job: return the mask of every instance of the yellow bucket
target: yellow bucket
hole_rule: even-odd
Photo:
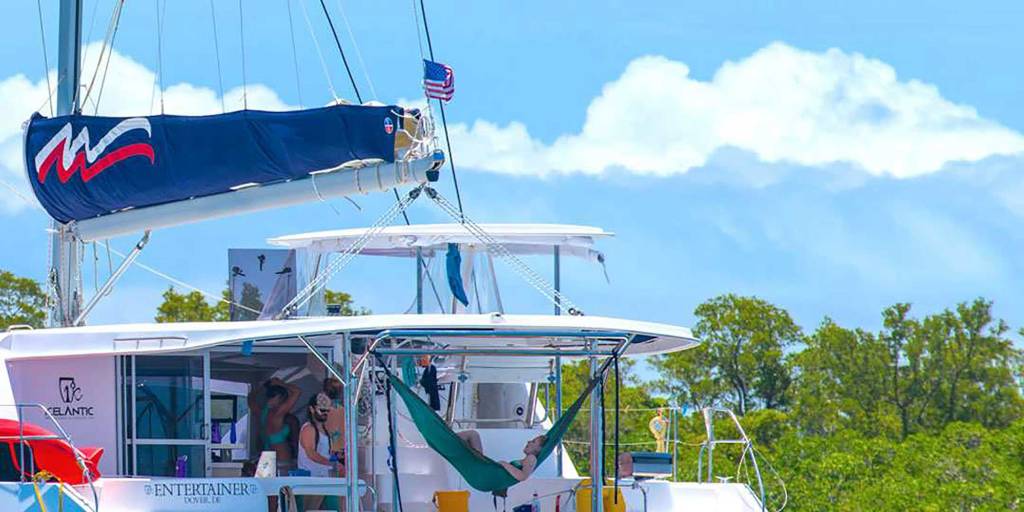
[[[438,512],[468,512],[469,508],[469,502],[470,492],[467,490],[462,490],[458,491],[435,491],[433,498],[433,502]]]
[[[617,501],[615,498],[615,490],[614,486],[605,485],[602,490],[603,510],[606,512],[625,512],[626,508],[626,503],[622,492],[620,488],[617,494]],[[575,496],[576,506],[576,512],[591,512],[591,506],[592,487],[590,479],[584,479],[577,487]]]

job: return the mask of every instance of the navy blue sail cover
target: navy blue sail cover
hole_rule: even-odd
[[[403,111],[401,107],[341,105],[287,112],[244,111],[208,116],[183,116],[163,115],[131,118],[83,116],[79,115],[48,118],[35,114],[29,122],[25,138],[25,155],[29,180],[39,201],[52,217],[62,223],[96,217],[129,208],[138,208],[226,192],[240,185],[252,183],[265,184],[303,178],[311,172],[326,169],[357,159],[378,159],[394,162],[396,136]]]

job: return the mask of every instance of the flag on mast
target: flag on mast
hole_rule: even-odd
[[[454,92],[454,72],[452,68],[444,64],[424,59],[424,73],[423,82],[425,93],[428,98],[441,100],[447,102],[453,98]]]

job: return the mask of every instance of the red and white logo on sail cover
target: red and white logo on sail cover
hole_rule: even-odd
[[[389,135],[393,132],[394,128],[394,126],[393,122],[390,117],[386,117],[384,121],[384,129],[385,133]]]
[[[77,136],[72,140],[72,127],[70,121],[49,140],[35,156],[35,165],[38,181],[44,183],[48,174],[53,167],[57,168],[58,177],[61,183],[66,183],[76,172],[80,172],[82,181],[87,182],[111,166],[129,158],[139,156],[148,158],[151,164],[155,162],[155,155],[152,145],[144,142],[129,144],[104,153],[122,134],[134,130],[144,130],[149,138],[152,130],[148,118],[130,118],[122,121],[110,130],[92,146],[90,142],[88,127],[83,127]]]

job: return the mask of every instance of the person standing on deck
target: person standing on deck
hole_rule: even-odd
[[[250,411],[255,414],[258,421],[257,431],[260,450],[275,451],[279,473],[292,467],[295,454],[293,445],[290,441],[292,427],[287,418],[300,397],[301,391],[298,386],[285,382],[279,378],[275,377],[263,383],[262,389],[254,389],[248,396]],[[263,407],[259,405],[259,395],[261,390],[265,401]]]
[[[338,465],[330,459],[330,440],[326,426],[326,421],[332,408],[330,399],[323,393],[318,393],[309,400],[306,410],[308,419],[301,428],[300,437],[300,445],[297,459],[299,468],[308,471],[312,477],[329,477]],[[303,503],[305,510],[314,510],[324,508],[330,510],[339,510],[338,498],[334,496],[303,496]]]

